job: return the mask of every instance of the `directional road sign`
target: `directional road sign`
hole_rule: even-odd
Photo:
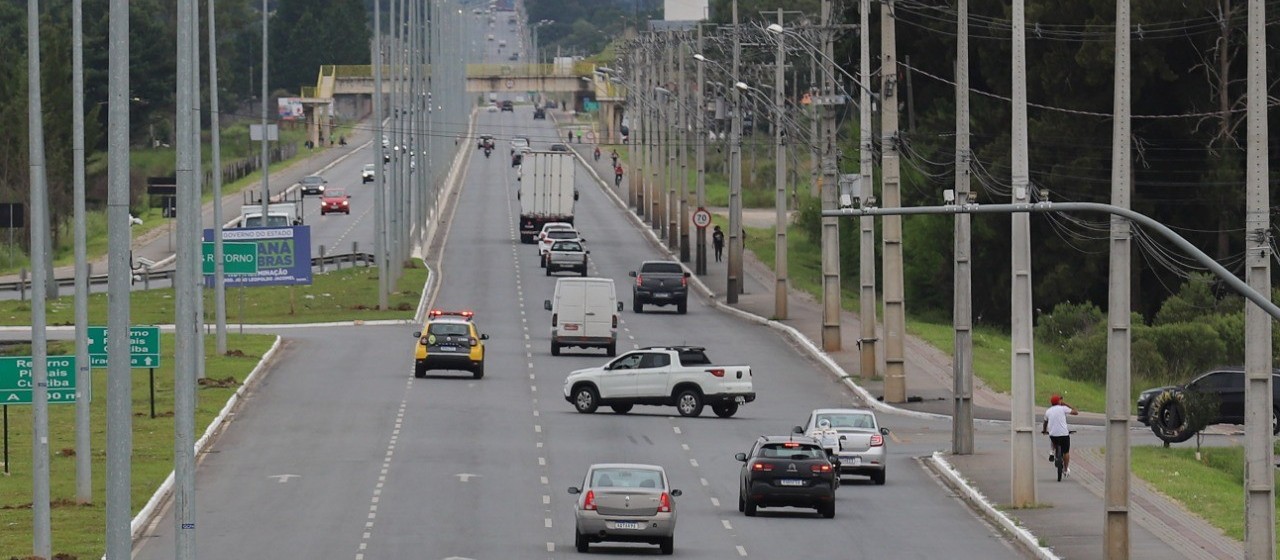
[[[153,368],[160,366],[160,347],[159,326],[130,326],[130,368]],[[107,328],[91,326],[88,329],[88,350],[90,357],[90,368],[104,368],[108,366],[107,345]]]
[[[254,242],[223,242],[224,274],[258,274],[258,244]],[[215,275],[214,242],[203,242],[202,273],[206,275]]]
[[[32,370],[33,361],[29,355],[20,357],[0,357],[0,405],[30,405],[33,401],[34,380]],[[76,360],[74,356],[47,356],[48,377],[47,382],[48,403],[75,403]]]

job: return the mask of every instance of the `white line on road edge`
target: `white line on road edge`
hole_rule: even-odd
[[[281,337],[277,336],[270,349],[265,353],[245,380],[230,397],[219,413],[211,422],[201,437],[194,444],[194,455],[199,456],[213,435],[217,433],[226,421],[229,414],[242,397],[245,390],[254,383],[281,344]],[[131,522],[131,539],[137,539],[142,528],[147,525],[151,517],[157,513],[159,504],[168,496],[174,483],[174,474],[172,470],[165,480]],[[106,558],[105,553],[102,558]]]
[[[975,506],[989,519],[997,523],[1027,549],[1039,560],[1061,560],[1050,548],[1040,546],[1038,538],[1027,529],[1019,525],[999,510],[978,490],[970,485],[961,475],[944,457],[944,453],[936,450],[932,455],[922,459],[932,464],[933,470],[941,475],[948,485],[959,492],[961,498]]]

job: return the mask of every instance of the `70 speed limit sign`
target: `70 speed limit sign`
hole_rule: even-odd
[[[699,207],[692,215],[691,222],[692,220],[693,225],[699,229],[705,229],[711,222],[711,214],[704,208]]]

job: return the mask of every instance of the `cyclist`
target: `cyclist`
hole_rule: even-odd
[[[1077,409],[1067,403],[1058,395],[1054,394],[1050,399],[1051,406],[1046,410],[1042,427],[1042,433],[1048,434],[1053,445],[1061,455],[1063,466],[1063,474],[1069,477],[1070,449],[1070,431],[1067,421],[1067,415],[1078,415]]]

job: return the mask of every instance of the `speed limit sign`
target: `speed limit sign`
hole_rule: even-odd
[[[692,224],[699,229],[705,229],[711,222],[711,214],[704,208],[699,207],[692,215]]]

